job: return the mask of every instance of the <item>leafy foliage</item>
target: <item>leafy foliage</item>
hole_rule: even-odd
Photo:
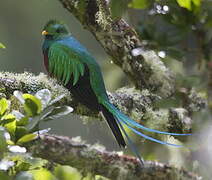
[[[5,44],[0,43],[0,48],[4,49],[7,48],[3,45]]]
[[[128,22],[134,25],[142,42],[147,48],[155,51],[164,63],[168,66],[177,74],[176,79],[176,87],[177,91],[174,99],[158,103],[161,105],[167,104],[166,107],[175,106],[179,107],[182,106],[183,100],[178,95],[182,89],[186,89],[186,93],[190,91],[190,89],[195,88],[199,91],[204,91],[204,94],[210,94],[211,89],[205,89],[206,86],[211,87],[210,83],[206,85],[207,81],[200,81],[201,78],[205,79],[205,74],[210,67],[212,56],[211,50],[212,44],[212,0],[135,0],[129,0],[127,5],[122,10],[118,10],[114,7],[123,2],[120,0],[114,1],[111,5],[111,11],[113,15],[117,10],[116,14],[120,17],[124,14],[130,22]],[[182,102],[178,102],[180,98]]]
[[[34,130],[38,130],[38,126],[40,122],[52,119],[66,115],[73,111],[72,107],[64,106],[54,106],[62,97],[55,99],[51,100],[51,94],[49,90],[43,89],[36,93],[35,96],[30,94],[22,94],[21,92],[17,91],[14,92],[14,95],[18,100],[23,108],[23,114],[16,110],[9,111],[10,107],[10,102],[3,97],[0,101],[0,125],[8,132],[10,136],[7,140],[10,145],[21,145],[24,143],[28,142],[37,138],[37,132]]]
[[[23,94],[19,91],[15,91],[14,94],[20,106],[20,111],[12,110],[10,106],[12,102],[4,98],[0,98],[0,154],[1,158],[0,165],[0,179],[8,180],[14,178],[17,180],[21,179],[32,180],[30,179],[40,180],[57,179],[55,170],[55,176],[49,171],[45,167],[48,163],[47,161],[39,158],[34,158],[28,154],[26,149],[23,145],[27,142],[34,140],[38,137],[38,131],[40,134],[49,130],[39,130],[38,127],[39,123],[43,121],[50,120],[66,115],[73,111],[72,107],[64,106],[57,106],[58,101],[62,99],[65,96],[60,96],[52,100],[51,92],[47,89],[39,90],[35,95],[27,94]]]
[[[165,52],[165,56],[163,58],[167,59],[172,58],[181,61],[186,61],[193,53],[197,58],[201,52],[203,56],[202,60],[210,60],[211,58],[210,48],[212,43],[212,33],[211,29],[212,25],[212,12],[210,7],[212,7],[212,2],[209,0],[201,1],[203,0],[128,0],[128,6],[122,6],[123,2],[122,0],[112,0],[110,6],[111,4],[111,11],[114,17],[121,16],[126,13],[128,9],[137,9],[143,10],[135,13],[139,15],[130,17],[132,13],[132,11],[128,14],[129,18],[134,21],[139,23],[135,24],[135,25],[140,36],[142,40],[146,40],[147,45],[158,52],[162,51]]]
[[[127,4],[125,0],[117,0],[119,1],[115,0],[111,0],[110,2],[110,6],[113,18],[119,18],[123,15],[126,10],[127,6]]]
[[[62,106],[58,105],[60,100],[65,96],[61,95],[55,98],[52,98],[51,93],[48,89],[42,89],[34,95],[30,94],[23,94],[17,90],[13,93],[16,98],[17,102],[10,101],[5,98],[0,98],[0,159],[0,179],[9,180],[68,180],[72,179],[77,180],[99,180],[97,179],[108,180],[105,178],[100,176],[96,176],[89,174],[86,176],[82,175],[80,171],[70,166],[52,165],[46,160],[40,158],[36,158],[27,153],[27,150],[24,146],[25,143],[35,140],[41,134],[49,131],[49,129],[39,130],[39,123],[45,121],[49,120],[53,120],[66,115],[73,111],[72,107],[66,106]],[[19,107],[19,111],[10,108],[14,107],[13,103],[18,103]],[[47,169],[51,166],[51,170]]]
[[[136,9],[144,9],[148,8],[151,3],[151,0],[133,0],[129,3],[128,7]]]

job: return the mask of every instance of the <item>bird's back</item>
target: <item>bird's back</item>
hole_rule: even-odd
[[[107,98],[106,90],[105,87],[104,82],[100,68],[94,57],[91,55],[85,47],[81,45],[82,44],[73,37],[71,35],[70,37],[63,39],[59,41],[58,42],[69,47],[70,48],[79,55],[80,55],[80,61],[84,63],[87,68],[89,72],[90,85],[98,98]]]
[[[72,88],[73,84],[71,81],[73,81],[73,77],[71,78],[69,83],[65,86],[70,89],[70,88],[74,90],[75,91],[71,93],[77,94],[78,97],[79,95],[81,99],[80,102],[84,98],[83,102],[84,101],[90,101],[88,102],[87,103],[90,107],[90,102],[94,101],[93,102],[93,105],[96,98],[97,103],[103,99],[108,99],[101,71],[99,66],[95,59],[92,56],[85,47],[81,45],[79,41],[77,41],[74,37],[70,36],[69,36],[55,41],[54,42],[44,42],[44,44],[47,48],[45,49],[48,49],[52,47],[50,46],[55,44],[53,43],[58,43],[66,47],[70,50],[69,53],[68,52],[71,61],[75,61],[75,55],[77,54],[78,58],[76,59],[78,60],[85,65],[85,71],[84,76],[80,77],[77,84],[73,86]],[[46,46],[45,43],[47,44]]]

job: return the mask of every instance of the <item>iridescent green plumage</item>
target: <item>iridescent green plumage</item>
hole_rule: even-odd
[[[58,43],[54,43],[49,49],[48,53],[49,63],[49,72],[55,76],[56,76],[56,78],[61,80],[64,85],[67,85],[72,75],[74,77],[73,84],[74,85],[76,84],[79,79],[79,77],[84,75],[84,66],[82,61],[80,60],[84,58],[81,54],[78,54],[73,50],[69,47],[62,45]],[[70,57],[71,55],[71,59]]]
[[[48,22],[44,29],[43,33],[41,33],[45,35],[45,40],[43,46],[44,61],[46,68],[50,75],[55,77],[62,82],[65,87],[69,89],[73,96],[80,102],[85,105],[89,108],[95,111],[102,112],[118,143],[121,147],[125,147],[125,141],[122,135],[121,131],[123,132],[132,150],[136,155],[141,163],[143,163],[136,148],[128,136],[123,127],[124,124],[127,127],[133,132],[138,135],[155,142],[162,144],[170,145],[180,147],[181,145],[172,144],[155,139],[144,134],[135,129],[147,130],[145,131],[153,132],[162,134],[173,135],[191,135],[189,134],[183,134],[164,132],[152,129],[147,128],[136,122],[132,120],[121,112],[116,107],[111,104],[107,95],[101,71],[99,66],[95,60],[87,50],[87,49],[80,44],[76,39],[71,36],[67,28],[63,23],[53,20]]]

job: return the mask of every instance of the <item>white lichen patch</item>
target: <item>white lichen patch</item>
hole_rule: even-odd
[[[65,96],[70,97],[68,90],[59,85],[58,81],[52,78],[51,78],[43,73],[41,73],[37,76],[33,74],[28,72],[20,73],[1,72],[0,73],[0,78],[4,79],[8,79],[7,82],[9,83],[13,83],[14,80],[15,86],[16,86],[20,89],[25,88],[30,92],[28,93],[36,93],[38,90],[43,89],[49,89],[54,97],[59,96],[57,95],[65,94]],[[12,82],[9,82],[10,81]]]
[[[173,76],[160,59],[154,51],[149,51],[149,50],[147,51],[143,51],[142,56],[144,57],[145,61],[149,66],[154,73],[152,73],[150,78],[149,79],[150,84],[152,84],[160,87],[159,93],[164,96],[166,97],[170,95],[173,91],[174,87],[174,78],[170,76]]]
[[[133,50],[132,48],[131,54],[136,57],[140,55],[142,55],[143,51],[143,49],[141,48],[134,48]]]
[[[162,109],[158,111],[154,111],[150,108],[149,108],[144,115],[144,119],[148,120],[147,121],[146,125],[148,128],[161,130],[165,131],[168,129],[166,129],[168,122],[169,115],[168,110],[164,109]]]
[[[128,169],[124,166],[122,161],[118,161],[112,165],[111,164],[111,168],[110,168],[108,173],[111,174],[113,174],[115,169],[116,171],[117,169],[117,173],[118,173],[116,177],[117,180],[121,180],[126,179],[126,177],[132,176],[131,180],[132,179],[134,179],[134,174],[131,175]],[[130,166],[130,163],[127,165]],[[133,168],[133,165],[132,166]]]
[[[96,143],[94,144],[89,148],[94,149],[98,151],[103,152],[107,149],[102,145],[102,144]]]
[[[110,15],[107,15],[109,14],[105,12],[106,10],[105,8],[99,0],[98,4],[99,10],[96,14],[95,16],[96,22],[104,29],[102,30],[109,31],[107,30],[111,31],[111,25],[112,19]]]

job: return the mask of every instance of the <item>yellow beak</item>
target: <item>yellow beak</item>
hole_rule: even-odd
[[[42,35],[48,35],[49,33],[48,32],[44,30],[43,32],[42,30]]]

